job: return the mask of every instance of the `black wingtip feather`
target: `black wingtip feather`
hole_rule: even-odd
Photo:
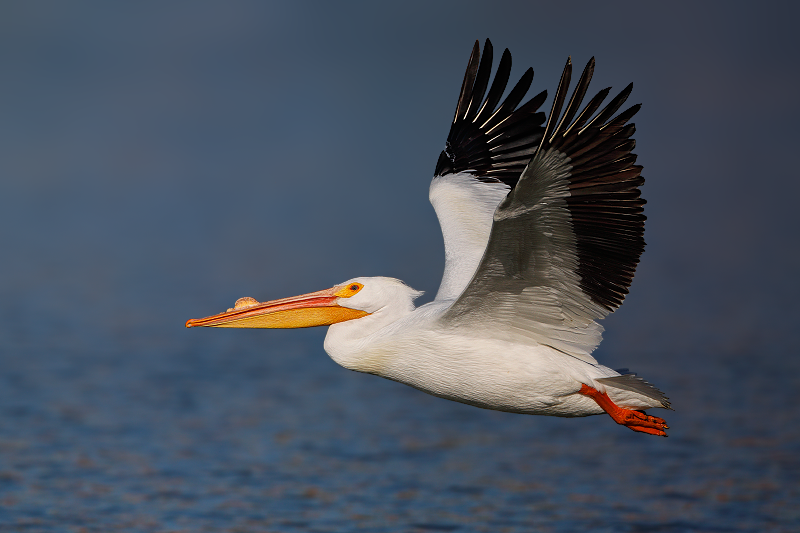
[[[555,125],[558,120],[564,100],[568,91],[571,77],[572,65],[570,56],[567,61],[562,74],[552,105],[550,114],[548,118],[540,148],[551,139],[555,129]]]
[[[570,172],[568,183],[570,194],[566,199],[576,239],[580,288],[594,301],[611,312],[621,304],[626,296],[645,244],[643,236],[645,218],[642,213],[644,203],[639,188],[644,182],[634,153],[635,141],[632,137],[636,126],[627,123],[642,107],[637,104],[614,116],[630,95],[632,83],[626,87],[595,115],[611,89],[603,89],[578,113],[594,69],[594,57],[587,65],[562,116],[561,110],[568,91],[570,72],[570,60],[565,67],[539,149],[542,154],[555,149],[569,158]]]
[[[485,123],[494,111],[504,92],[509,79],[512,61],[511,55],[508,49],[505,49],[501,57],[501,60],[496,71],[494,80],[487,96],[475,120],[476,123],[481,125]]]
[[[506,121],[515,111],[516,107],[524,97],[531,85],[534,73],[532,68],[529,67],[514,87],[509,93],[505,100],[481,127],[486,129],[490,133],[499,125]]]
[[[595,63],[594,57],[592,57],[584,69],[574,91],[563,117],[556,128],[553,137],[561,131],[564,125],[569,125],[581,104],[593,75]]]
[[[595,125],[602,125],[619,109],[629,96],[633,87],[633,83],[631,83],[613,99],[609,103],[605,108],[601,111],[587,124],[582,129],[584,130],[592,127]]]
[[[477,73],[480,54],[479,40],[476,40],[472,50],[461,89],[455,115],[452,123],[455,124],[465,115],[467,107],[471,98],[474,80]]]
[[[486,39],[483,55],[474,83],[469,105],[465,115],[464,120],[468,122],[474,120],[477,114],[485,93],[491,75],[491,71],[493,56],[493,48],[490,40]]]
[[[470,171],[479,179],[492,182],[501,181],[513,188],[542,139],[544,115],[537,111],[546,98],[546,93],[541,93],[519,107],[530,87],[533,77],[533,69],[528,69],[501,103],[501,99],[508,82],[511,66],[511,55],[507,49],[503,52],[493,81],[489,87],[493,51],[491,41],[486,39],[482,60],[478,40],[471,53],[445,149],[440,155],[435,170],[435,176],[464,171]]]

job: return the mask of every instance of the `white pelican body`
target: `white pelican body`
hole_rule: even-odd
[[[411,300],[419,294],[393,278],[356,278],[352,281],[363,283],[366,288],[375,284],[391,287],[405,298],[360,319],[337,323],[330,326],[324,345],[326,351],[336,363],[348,369],[376,375],[406,384],[438,397],[484,408],[524,414],[570,416],[587,416],[605,412],[593,400],[578,393],[583,383],[604,390],[603,384],[594,379],[621,375],[609,368],[570,357],[546,345],[521,343],[486,337],[463,328],[441,329],[438,320],[453,302],[432,302],[415,309]],[[662,405],[651,398],[619,389],[608,389],[614,391],[610,396],[619,405],[633,409],[644,409]]]
[[[330,325],[324,346],[331,358],[343,367],[404,383],[435,396],[484,408],[517,413],[574,417],[605,413],[635,431],[666,436],[664,420],[640,412],[651,407],[670,407],[665,395],[633,374],[623,374],[600,364],[590,355],[601,340],[602,328],[597,322],[622,303],[644,246],[640,166],[635,165],[633,125],[627,123],[640,106],[615,114],[630,92],[631,85],[597,113],[609,90],[605,89],[579,110],[594,69],[594,59],[587,65],[562,116],[571,74],[571,62],[567,62],[546,127],[543,114],[535,112],[547,96],[544,91],[517,109],[533,78],[530,68],[499,107],[510,69],[510,54],[505,50],[488,94],[492,48],[487,39],[483,62],[475,43],[446,146],[438,160],[429,196],[439,219],[445,242],[445,272],[435,300],[416,309],[414,301],[421,293],[390,277],[361,277],[319,292],[261,303],[246,297],[224,313],[187,322],[187,326],[284,328]]]

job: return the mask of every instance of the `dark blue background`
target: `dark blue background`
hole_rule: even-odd
[[[528,2],[349,4],[17,2],[0,7],[0,511],[0,531],[425,531],[791,531],[800,527],[798,407],[800,262],[796,201],[800,188],[795,158],[798,135],[797,9],[780,4],[538,3]],[[664,413],[672,429],[668,440],[634,434],[603,417],[575,420],[514,416],[449,403],[387,381],[341,370],[322,351],[323,330],[283,331],[184,330],[184,320],[221,311],[245,294],[263,300],[326,288],[355,276],[386,275],[400,278],[433,298],[443,267],[442,239],[426,190],[443,145],[472,43],[487,38],[513,53],[515,81],[529,65],[536,71],[531,93],[554,90],[567,55],[580,69],[592,55],[598,59],[593,89],[634,83],[639,162],[644,165],[648,245],[626,304],[604,322],[608,333],[596,356],[611,367],[628,366],[669,393],[676,411]]]

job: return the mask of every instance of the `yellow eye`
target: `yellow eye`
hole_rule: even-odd
[[[354,282],[342,288],[334,294],[337,296],[343,298],[348,298],[354,295],[360,291],[363,287],[361,283]]]

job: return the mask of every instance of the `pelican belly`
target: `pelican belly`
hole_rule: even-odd
[[[380,375],[409,385],[432,395],[484,408],[517,413],[564,416],[585,416],[604,412],[594,401],[578,393],[583,381],[593,382],[582,367],[591,366],[576,359],[574,363],[568,357],[546,346],[530,346],[475,338],[432,334],[422,336],[414,346],[408,346],[385,366]]]
[[[594,384],[593,378],[618,374],[600,365],[592,365],[543,345],[526,345],[416,327],[407,321],[402,327],[388,328],[361,339],[347,338],[348,325],[361,320],[331,326],[324,348],[335,361],[348,369],[372,374],[403,383],[435,396],[483,408],[517,413],[562,416],[585,416],[604,412],[591,398],[578,394],[582,383]],[[394,335],[392,329],[403,333]]]

